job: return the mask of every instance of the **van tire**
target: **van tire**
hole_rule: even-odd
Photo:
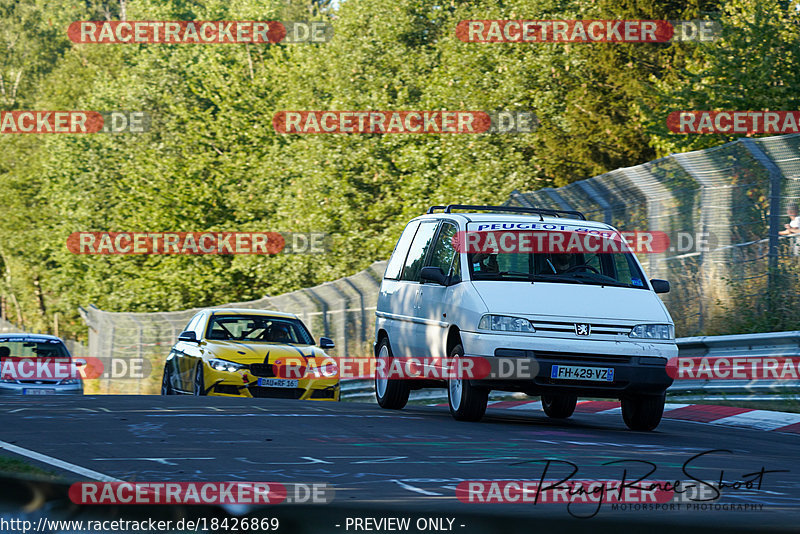
[[[577,402],[577,395],[559,394],[557,395],[541,395],[542,407],[546,415],[551,418],[560,419],[569,418],[574,412]]]
[[[621,408],[623,420],[629,429],[639,431],[651,431],[657,427],[661,421],[665,404],[665,393],[658,395],[632,395],[621,399]]]
[[[398,410],[404,408],[408,401],[410,390],[407,384],[402,379],[385,379],[381,382],[378,376],[378,367],[376,364],[375,386],[376,398],[378,403],[382,408]],[[389,359],[393,358],[391,348],[387,337],[382,337],[379,343],[376,358],[385,358]],[[389,366],[387,365],[383,368],[388,370]]]
[[[489,390],[472,386],[469,379],[459,378],[448,378],[447,384],[448,398],[448,402],[451,414],[454,419],[461,421],[479,421],[485,413],[487,407]],[[450,361],[454,364],[456,358],[465,354],[462,345],[458,344],[451,349],[449,356]]]

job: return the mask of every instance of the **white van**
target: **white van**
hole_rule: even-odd
[[[406,405],[410,390],[426,387],[447,387],[451,414],[458,420],[477,421],[483,417],[491,389],[541,396],[544,412],[552,418],[571,417],[579,396],[621,399],[623,421],[633,430],[652,430],[661,422],[666,390],[672,382],[665,369],[668,359],[677,356],[673,321],[657,293],[669,292],[669,283],[663,280],[647,280],[635,255],[626,247],[621,251],[556,253],[540,248],[534,251],[497,249],[476,251],[457,244],[486,231],[558,232],[620,236],[615,229],[604,223],[589,221],[579,212],[497,206],[448,205],[431,207],[427,214],[413,219],[405,228],[388,263],[380,291],[376,312],[375,355],[381,365],[394,358],[428,357],[448,361],[462,357],[525,359],[536,372],[527,378],[467,378],[447,376],[426,380],[399,379],[376,373],[376,397],[382,408],[401,409]]]

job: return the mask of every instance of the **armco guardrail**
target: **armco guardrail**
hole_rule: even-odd
[[[386,262],[381,261],[356,274],[312,287],[252,301],[214,306],[282,311],[297,314],[310,329],[315,338],[322,336],[333,338],[336,344],[335,354],[358,356],[369,353],[374,325],[374,311]],[[88,356],[97,358],[142,359],[148,360],[155,371],[143,380],[119,380],[100,378],[96,386],[99,393],[130,394],[156,394],[160,391],[161,371],[170,348],[193,315],[202,308],[168,312],[136,313],[104,311],[91,305],[79,310],[89,329]]]
[[[677,380],[668,391],[669,397],[676,400],[696,401],[701,400],[721,400],[763,402],[783,402],[800,400],[800,380],[719,380],[695,379],[693,380]],[[680,356],[700,356],[733,358],[738,357],[800,357],[800,331],[770,333],[682,338],[678,340]]]
[[[668,390],[668,400],[677,401],[710,401],[719,400],[780,403],[785,402],[800,401],[800,380],[718,380],[695,379],[691,380],[676,380]],[[737,357],[800,357],[800,331],[785,332],[679,338],[677,342],[680,356]],[[342,383],[342,400],[356,402],[374,400],[374,386],[372,380],[347,380]],[[447,395],[444,389],[413,391],[411,400],[446,401]],[[507,393],[499,392],[491,394],[496,397],[507,395]]]
[[[650,278],[662,278],[671,281],[672,291],[661,296],[675,321],[678,331],[685,335],[698,335],[708,331],[723,331],[734,303],[748,313],[780,313],[798,306],[794,303],[783,305],[763,297],[769,294],[787,297],[800,294],[800,237],[781,236],[780,232],[789,220],[785,215],[789,206],[800,202],[800,133],[781,136],[741,139],[708,149],[672,155],[632,167],[618,169],[557,188],[543,188],[528,192],[512,192],[507,205],[581,211],[591,220],[604,221],[623,231],[640,230],[665,232],[671,244],[665,250],[638,256]],[[697,239],[702,236],[708,237],[704,245]]]

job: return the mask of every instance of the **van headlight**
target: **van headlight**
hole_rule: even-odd
[[[669,324],[643,324],[634,326],[629,335],[632,338],[662,340],[674,340],[674,326]]]
[[[535,329],[529,320],[524,318],[510,316],[492,315],[483,315],[479,322],[478,328],[482,330],[501,331],[528,333],[535,333]]]
[[[249,366],[245,365],[236,363],[218,359],[211,359],[208,363],[211,368],[218,371],[235,372],[242,369],[245,369]]]

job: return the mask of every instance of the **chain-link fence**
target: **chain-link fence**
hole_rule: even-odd
[[[580,210],[589,218],[609,223],[621,230],[661,231],[668,235],[671,246],[663,252],[639,255],[650,278],[662,278],[671,281],[672,291],[663,297],[675,321],[679,335],[688,336],[704,333],[726,333],[724,324],[735,310],[757,310],[773,313],[797,313],[779,306],[800,292],[797,263],[800,238],[778,235],[789,220],[787,213],[800,199],[800,135],[789,135],[758,139],[743,139],[707,150],[675,155],[630,168],[620,169],[556,189],[547,188],[530,193],[513,193],[507,205]]]
[[[4,319],[0,318],[0,333],[14,333],[22,331],[11,323]]]
[[[800,200],[800,134],[751,140],[744,139],[707,150],[671,156],[631,168],[620,169],[557,189],[547,188],[529,193],[513,193],[507,205],[581,210],[590,219],[608,222],[621,230],[663,231],[669,236],[672,250],[639,256],[650,277],[670,280],[673,290],[663,297],[674,319],[679,336],[728,332],[719,324],[730,320],[730,311],[746,310],[750,313],[797,313],[792,307],[781,312],[771,295],[800,295],[798,279],[798,237],[780,236],[790,206]],[[377,262],[361,273],[317,286],[273,297],[222,306],[287,311],[298,315],[309,327],[315,337],[326,336],[335,339],[339,355],[367,355],[371,341],[377,293],[386,262]],[[87,392],[114,393],[158,393],[162,366],[169,349],[197,309],[162,313],[114,313],[91,307],[80,310],[89,328],[89,356],[105,359],[145,361],[143,379],[121,377],[99,380],[97,386],[89,385]],[[696,242],[708,235],[708,246]]]
[[[88,356],[88,351],[86,346],[75,340],[71,339],[64,339],[65,344],[73,357],[82,358]],[[30,333],[35,333],[19,327],[12,323],[0,317],[0,333],[19,333],[23,332]]]
[[[118,377],[98,379],[99,384],[88,384],[87,393],[133,393],[146,394],[159,392],[163,363],[170,349],[193,315],[201,308],[180,311],[157,313],[120,313],[104,311],[92,306],[79,311],[89,327],[89,354],[108,363],[104,367],[113,373],[113,365],[117,365]],[[364,271],[335,281],[273,297],[266,297],[253,301],[221,305],[215,307],[276,310],[297,314],[309,328],[314,337],[326,336],[335,340],[336,348],[328,352],[332,354],[363,355],[370,353],[377,297],[386,262],[377,262]],[[143,372],[131,372],[139,368]]]

